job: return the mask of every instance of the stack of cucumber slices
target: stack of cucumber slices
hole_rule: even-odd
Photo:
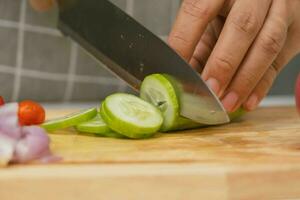
[[[83,133],[88,133],[106,137],[140,139],[152,137],[155,133],[172,131],[195,128],[201,127],[203,125],[181,116],[180,115],[179,88],[170,76],[161,74],[152,74],[154,75],[147,76],[142,83],[140,93],[140,98],[130,94],[118,93],[108,96],[102,103],[99,109],[94,108],[83,111],[61,118],[48,121],[41,126],[49,132],[71,127],[75,127],[76,130]],[[240,117],[244,113],[241,109],[231,115],[231,119]]]

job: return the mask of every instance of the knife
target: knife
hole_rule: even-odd
[[[131,17],[108,0],[58,0],[59,13],[58,28],[64,35],[68,36],[99,61],[105,64],[107,68],[138,91],[142,80],[148,75],[156,73],[162,73],[170,75],[182,86],[183,90],[180,95],[181,109],[180,114],[185,117],[200,123],[212,125],[217,124],[221,124],[229,122],[229,118],[224,108],[216,96],[208,87],[197,72],[188,65],[180,56],[158,37],[144,27]]]

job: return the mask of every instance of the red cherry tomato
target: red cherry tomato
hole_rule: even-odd
[[[5,104],[3,103],[5,103],[3,98],[0,96],[0,106],[3,105]]]
[[[28,101],[23,101],[19,103],[19,109],[18,114],[19,118],[19,122],[21,126],[37,125],[42,124],[45,120],[45,111],[43,107],[39,104],[35,102],[27,100]]]

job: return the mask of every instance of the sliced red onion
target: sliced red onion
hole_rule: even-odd
[[[21,133],[20,127],[18,123],[18,104],[16,103],[10,103],[3,106],[1,106],[0,109],[0,131],[3,134],[13,138],[18,139],[22,136],[22,131]]]
[[[47,155],[50,155],[49,144],[50,144],[50,140],[45,131],[45,130],[37,126],[29,126],[27,127],[23,127],[22,130],[24,136],[18,141],[16,145],[14,157],[14,161],[23,163],[26,162],[40,158]]]
[[[19,106],[18,103],[9,103],[5,104],[6,105],[0,107],[0,117],[5,116],[3,117],[7,116],[12,115],[17,115],[18,113]]]
[[[1,131],[0,133],[0,167],[3,166],[5,166],[12,160],[14,152],[16,141],[6,136],[1,134]]]
[[[37,126],[28,126],[23,127],[19,125],[18,112],[19,107],[18,103],[10,103],[0,107],[0,166],[6,165],[10,162],[23,163],[28,162],[34,160],[38,160],[41,162],[47,162],[57,161],[59,157],[54,157],[51,153],[49,148],[50,140],[45,130]]]

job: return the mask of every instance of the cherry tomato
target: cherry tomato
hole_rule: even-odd
[[[3,103],[5,103],[3,98],[0,96],[0,106],[3,105],[5,104]]]
[[[19,112],[18,110],[19,121],[20,125],[25,126],[33,125],[37,125],[42,124],[45,120],[45,111],[43,107],[39,104],[35,102],[28,100],[27,101],[23,101],[19,103]]]

